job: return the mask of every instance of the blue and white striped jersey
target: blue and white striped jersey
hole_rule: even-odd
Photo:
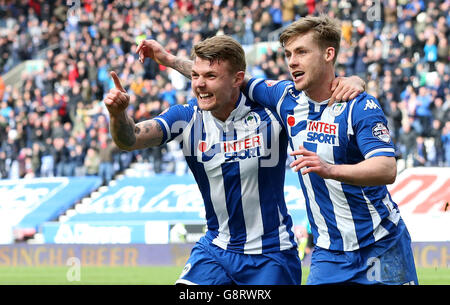
[[[326,100],[319,103],[309,99],[305,93],[296,90],[292,81],[272,81],[260,79],[253,79],[248,83],[245,94],[252,100],[271,110],[279,116],[288,134],[291,147],[294,151],[301,145],[307,149],[316,153],[325,161],[332,164],[355,164],[373,156],[394,156],[394,150],[387,127],[387,121],[377,100],[366,93],[362,93],[355,99],[347,103],[336,103],[328,108]],[[315,245],[326,249],[350,251],[369,245],[395,231],[400,216],[396,203],[392,201],[386,186],[365,187],[346,184],[332,179],[324,179],[314,173],[303,175],[299,172],[299,181],[305,197],[307,212]]]
[[[224,249],[244,254],[258,254],[290,249],[296,246],[292,230],[292,219],[288,213],[284,197],[285,164],[287,153],[287,136],[278,119],[271,111],[249,101],[244,95],[240,94],[236,107],[225,122],[219,120],[212,115],[210,111],[203,111],[199,108],[195,99],[184,105],[173,106],[166,112],[155,118],[160,124],[164,134],[163,143],[175,139],[180,141],[184,155],[198,185],[204,201],[208,231],[205,236],[212,243]]]

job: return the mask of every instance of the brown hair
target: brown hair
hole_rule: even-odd
[[[246,66],[245,53],[241,45],[235,40],[231,37],[226,35],[219,35],[212,37],[208,38],[194,45],[192,49],[191,54],[192,59],[195,59],[197,57],[208,60],[211,62],[216,61],[225,60],[229,62],[232,72],[246,71]]]
[[[279,38],[279,41],[283,47],[290,39],[299,35],[308,33],[309,31],[313,31],[313,35],[314,39],[322,49],[333,47],[335,51],[334,63],[335,62],[340,49],[341,29],[339,21],[322,14],[319,16],[309,16],[309,15],[298,20],[289,25],[281,34]]]

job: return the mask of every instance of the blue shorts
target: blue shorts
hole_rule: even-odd
[[[193,248],[190,256],[176,284],[222,285],[301,285],[301,263],[296,249],[287,250],[264,254],[245,254],[228,251],[208,242],[203,236]]]
[[[382,239],[369,246],[353,251],[336,251],[315,247],[312,255],[310,272],[307,281],[307,285],[334,284],[363,284],[367,285],[376,284],[398,285],[409,284],[418,284],[410,236],[407,229],[402,220],[400,220],[398,226],[398,232]]]

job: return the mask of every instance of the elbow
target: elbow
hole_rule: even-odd
[[[390,175],[387,180],[386,184],[393,184],[395,182],[396,178],[396,174],[394,175]]]
[[[389,167],[386,173],[386,184],[392,184],[395,182],[397,175],[397,165],[395,160],[395,158]]]
[[[129,152],[134,150],[132,146],[125,145],[122,143],[118,141],[114,140],[114,143],[120,150]]]
[[[118,146],[120,150],[130,152],[134,150],[132,147],[128,146],[120,145],[116,145]]]

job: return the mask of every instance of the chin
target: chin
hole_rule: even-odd
[[[294,82],[294,86],[297,91],[303,91],[307,90],[309,86],[308,82],[307,82],[304,80],[300,82]]]
[[[201,110],[207,111],[211,111],[215,109],[215,104],[213,103],[206,103],[198,101],[198,105]]]
[[[301,84],[294,83],[294,86],[297,91],[300,91],[305,90],[305,86]]]

